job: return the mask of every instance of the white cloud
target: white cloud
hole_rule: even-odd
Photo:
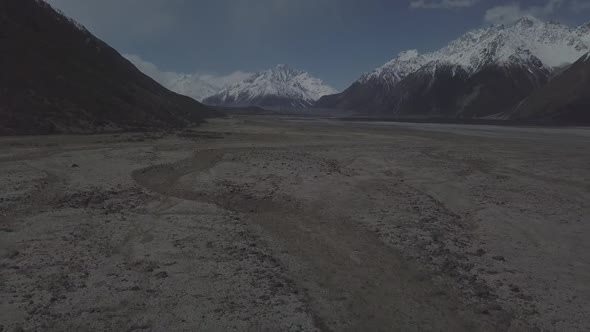
[[[481,1],[479,0],[436,0],[438,1],[432,0],[412,0],[410,3],[410,8],[417,9],[441,9],[464,8],[471,7]]]
[[[131,54],[122,55],[131,62],[141,71],[152,78],[165,87],[177,93],[189,96],[200,101],[216,93],[226,86],[237,82],[243,80],[253,74],[239,71],[224,76],[220,76],[205,74],[199,74],[195,73],[191,74],[163,71],[154,64],[141,58],[140,56]]]
[[[512,23],[516,21],[520,18],[529,14],[521,8],[520,4],[515,3],[507,5],[494,7],[487,10],[483,19],[487,22],[495,24],[508,24]]]
[[[487,10],[484,17],[484,20],[489,23],[498,24],[508,24],[513,23],[519,19],[526,16],[540,18],[547,18],[551,16],[561,9],[569,5],[571,10],[578,11],[586,9],[590,9],[590,0],[547,0],[544,4],[534,6],[524,7],[518,2],[506,5],[494,7]]]

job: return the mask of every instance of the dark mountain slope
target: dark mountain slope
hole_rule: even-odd
[[[442,63],[432,62],[407,76],[394,85],[381,84],[375,79],[362,83],[356,82],[349,88],[340,94],[324,96],[316,103],[316,107],[335,108],[353,110],[365,114],[379,114],[406,117],[441,117],[480,118],[503,112],[508,112],[533,91],[546,83],[550,73],[542,68],[537,67],[531,64],[489,65],[482,68],[474,74],[470,74],[460,66]]]
[[[0,92],[0,134],[27,134],[93,132],[148,128],[172,128],[200,122],[206,117],[218,114],[190,98],[176,94],[164,88],[142,73],[116,51],[74,22],[63,15],[41,0],[1,0],[0,5]]]
[[[458,116],[461,118],[479,118],[508,113],[521,101],[533,91],[546,83],[551,74],[541,66],[537,66],[531,63],[525,64],[513,63],[502,65],[491,65],[484,68],[469,78],[457,105],[459,110]]]
[[[328,108],[344,110],[354,110],[364,114],[379,113],[379,109],[385,105],[385,100],[390,99],[393,87],[383,83],[376,79],[363,83],[355,82],[348,88],[341,93],[323,96],[313,105],[317,108]]]
[[[520,101],[545,83],[549,74],[540,68],[532,66],[518,65],[501,66],[495,65],[486,66],[472,76],[460,66],[434,62],[427,65],[403,79],[389,92],[389,96],[380,100],[381,107],[375,105],[373,109],[379,114],[390,115],[407,118],[422,118],[426,117],[447,118],[481,118],[500,113],[506,113],[513,109]]]
[[[386,109],[382,109],[380,113],[387,113],[404,117],[454,117],[457,111],[456,102],[460,95],[469,75],[461,68],[456,66],[438,64],[433,63],[404,78],[394,89],[390,99],[386,101]]]
[[[553,78],[548,84],[537,90],[533,93],[521,103],[515,112],[513,118],[516,120],[527,120],[556,121],[572,123],[590,123],[590,53],[583,56],[571,66]]]

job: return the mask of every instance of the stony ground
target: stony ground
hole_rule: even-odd
[[[589,330],[590,299],[590,186],[590,129],[501,128],[484,126],[424,125],[344,122],[263,117],[240,117],[222,120],[179,133],[130,134],[86,136],[20,137],[0,139],[0,288],[0,331],[37,330],[201,330],[205,331],[250,330],[326,331],[389,330]]]

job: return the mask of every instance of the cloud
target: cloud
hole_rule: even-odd
[[[489,23],[498,24],[510,24],[525,16],[540,18],[547,18],[551,16],[568,4],[571,10],[578,11],[590,9],[590,0],[547,0],[547,2],[542,5],[524,7],[518,2],[506,5],[494,7],[487,10],[484,17],[484,20]]]
[[[527,15],[527,11],[521,8],[520,4],[515,3],[509,5],[499,6],[488,9],[485,14],[484,19],[487,22],[495,24],[508,24],[512,23],[516,21],[520,18]]]
[[[177,93],[189,96],[200,101],[216,93],[226,86],[245,79],[253,74],[239,71],[223,76],[219,76],[207,74],[202,74],[194,73],[192,74],[163,71],[154,64],[141,58],[140,56],[132,54],[124,54],[123,56],[131,62],[141,71],[152,78],[165,87]]]
[[[443,9],[464,8],[471,7],[477,4],[481,0],[436,0],[438,1],[432,0],[412,0],[410,3],[410,8],[417,9]]]

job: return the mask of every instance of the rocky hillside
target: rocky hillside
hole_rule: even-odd
[[[78,24],[53,8],[42,0],[1,0],[0,5],[0,119],[0,134],[82,133],[151,128],[172,128],[200,122],[206,117],[218,114],[190,98],[169,91],[142,73],[119,53]]]
[[[546,85],[533,93],[520,104],[513,116],[515,120],[529,119],[543,121],[555,121],[569,123],[590,123],[590,53],[583,56],[575,63],[567,69],[561,72],[556,76]]]

